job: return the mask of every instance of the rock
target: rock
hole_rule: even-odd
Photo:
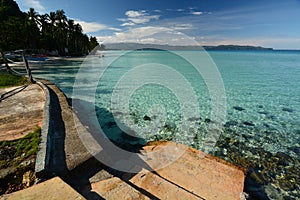
[[[197,121],[201,120],[201,117],[192,117],[187,119],[189,120],[187,121]]]
[[[267,115],[267,118],[273,120],[277,119],[276,118],[276,116],[272,115]]]
[[[288,196],[284,196],[283,199],[286,200],[296,200],[296,199]]]
[[[282,110],[283,111],[291,113],[294,111],[293,109],[285,107],[283,107]]]
[[[288,150],[290,150],[294,152],[300,156],[300,147],[292,146],[294,147],[288,147]]]
[[[35,178],[35,176],[34,172],[30,171],[28,171],[24,173],[23,176],[22,184],[26,187],[27,187],[31,186],[34,182]]]
[[[108,128],[112,128],[112,127],[117,125],[116,122],[110,122],[106,123],[106,124]]]
[[[1,169],[0,170],[0,178],[4,178],[8,176],[9,175],[13,174],[17,171],[16,167],[7,167],[9,168]]]
[[[285,179],[280,179],[278,182],[279,187],[284,190],[286,191],[290,191],[295,189],[296,187],[294,183],[289,180]]]
[[[278,164],[285,166],[289,165],[289,162],[292,158],[288,155],[282,152],[277,152],[275,156],[276,157],[278,158]]]
[[[255,126],[255,124],[254,123],[245,121],[246,122],[243,122],[244,125],[249,126]]]
[[[16,147],[12,147],[7,146],[3,147],[0,150],[0,160],[12,159],[14,156],[17,150],[16,151]]]
[[[257,113],[267,115],[270,114],[266,111],[260,111]]]
[[[151,121],[151,118],[148,116],[146,114],[143,118],[143,120],[147,121]]]
[[[227,127],[234,126],[238,125],[238,122],[236,121],[230,121],[226,122],[224,126]]]
[[[264,180],[262,175],[259,173],[255,171],[253,171],[250,175],[250,177],[258,183],[262,185],[265,183],[265,180]]]
[[[244,108],[237,106],[235,106],[232,108],[238,111],[241,111],[246,110]]]
[[[211,119],[207,118],[203,121],[206,123],[210,123],[211,121]]]
[[[249,194],[248,194],[244,192],[240,193],[240,200],[245,200],[249,199]]]
[[[25,167],[32,165],[34,166],[35,162],[35,157],[30,157],[30,158],[23,161],[19,164],[20,166]]]

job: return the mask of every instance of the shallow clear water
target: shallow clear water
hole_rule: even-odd
[[[299,172],[300,128],[300,51],[214,51],[209,54],[219,70],[223,81],[226,94],[226,119],[222,123],[221,129],[218,129],[220,136],[218,143],[211,153],[241,165],[261,174],[263,178],[266,192],[269,197],[282,199],[284,195],[300,199]],[[103,73],[101,77],[87,81],[86,87],[91,83],[97,87],[95,95],[96,112],[100,123],[104,128],[106,135],[117,142],[131,138],[124,138],[122,130],[116,126],[113,116],[127,126],[137,130],[145,130],[144,126],[153,128],[148,131],[135,132],[144,141],[160,139],[175,140],[203,150],[204,141],[211,125],[218,122],[213,120],[211,115],[212,105],[212,99],[206,82],[190,63],[173,53],[161,51],[147,51],[130,53],[111,51],[106,53],[104,58],[92,57],[85,61],[86,65],[80,66],[81,61],[50,62],[33,68],[33,75],[55,82],[68,96],[72,97],[72,87],[80,67],[87,67],[92,59],[96,65],[109,67],[104,70],[100,67]],[[152,66],[161,67],[168,66],[177,71],[193,90],[196,96],[198,112],[193,108],[191,92],[186,90],[187,85],[178,81],[177,75],[163,70],[157,73],[147,72],[144,78],[146,84],[140,87],[134,87],[142,82],[135,80],[135,75],[142,75],[131,71],[137,66],[144,66],[143,71],[151,66],[152,62]],[[123,100],[119,97],[112,100],[114,90],[119,90],[121,94],[130,96],[129,101],[124,103],[123,107],[128,105],[129,109],[117,107]],[[264,172],[270,163],[275,163],[274,172]],[[288,162],[283,165],[279,162],[281,156],[286,154]],[[255,164],[249,166],[236,157],[247,158],[246,162]],[[133,88],[137,89],[132,93],[121,93]],[[169,82],[156,82],[151,80],[169,80]],[[147,74],[153,78],[147,83]],[[293,186],[281,185],[285,181]],[[185,110],[182,106],[186,106],[187,114],[184,114]],[[123,77],[130,77],[127,81]],[[155,128],[153,122],[158,124]],[[279,159],[273,161],[274,157]],[[83,76],[88,80],[88,76]]]

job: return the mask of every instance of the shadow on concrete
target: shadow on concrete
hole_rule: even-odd
[[[47,141],[47,145],[46,172],[49,176],[60,176],[66,173],[67,171],[66,161],[65,158],[66,156],[64,148],[65,146],[65,127],[63,119],[61,114],[62,110],[60,105],[58,96],[56,94],[52,89],[48,87],[50,98],[49,119],[49,128]]]
[[[88,199],[93,199],[90,195],[94,193],[86,190],[91,189],[90,180],[93,176],[95,182],[97,182],[108,178],[115,177],[119,178],[138,191],[142,194],[149,197],[151,199],[159,199],[159,198],[143,189],[129,182],[130,178],[137,174],[143,168],[138,166],[142,166],[148,170],[153,171],[150,166],[141,159],[136,153],[141,151],[143,145],[138,143],[134,145],[130,144],[130,141],[135,140],[144,140],[134,135],[129,135],[125,133],[115,125],[117,124],[112,114],[108,111],[102,108],[97,107],[93,104],[89,102],[77,99],[75,100],[68,99],[69,103],[73,103],[72,107],[76,113],[80,112],[79,119],[84,126],[89,127],[89,132],[102,148],[103,149],[93,157],[72,171],[69,175],[68,183]],[[104,134],[101,134],[94,124],[92,124],[87,116],[90,114],[88,108],[94,108],[98,111],[105,113],[105,122],[100,120],[99,119],[99,124],[104,127]],[[129,173],[125,170],[124,171],[113,168],[117,164],[124,164],[124,168],[130,171],[133,167],[137,173]],[[114,125],[114,132],[118,132],[120,137],[118,141],[117,137],[110,138],[110,125]],[[99,158],[105,158],[110,160],[110,162],[103,164]],[[125,150],[123,151],[118,151],[118,148]],[[146,144],[146,141],[140,142]],[[75,102],[76,106],[73,106]],[[128,152],[133,152],[129,154]]]

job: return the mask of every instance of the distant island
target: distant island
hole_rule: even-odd
[[[259,46],[241,45],[229,45],[209,46],[192,46],[168,45],[150,44],[130,43],[111,43],[109,44],[105,44],[105,49],[108,50],[204,50],[202,49],[210,51],[213,50],[253,50],[258,51],[256,50],[265,51],[271,51],[274,49],[272,48],[267,48]]]

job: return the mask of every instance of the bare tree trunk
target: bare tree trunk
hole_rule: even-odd
[[[28,80],[32,83],[35,83],[34,79],[33,79],[31,71],[29,67],[27,59],[26,59],[24,51],[23,51],[22,55],[24,64],[25,64],[25,68],[28,76]]]
[[[12,74],[12,71],[8,64],[7,60],[3,51],[0,49],[0,53],[2,58],[3,58],[3,61],[5,65],[6,69],[9,74]]]

